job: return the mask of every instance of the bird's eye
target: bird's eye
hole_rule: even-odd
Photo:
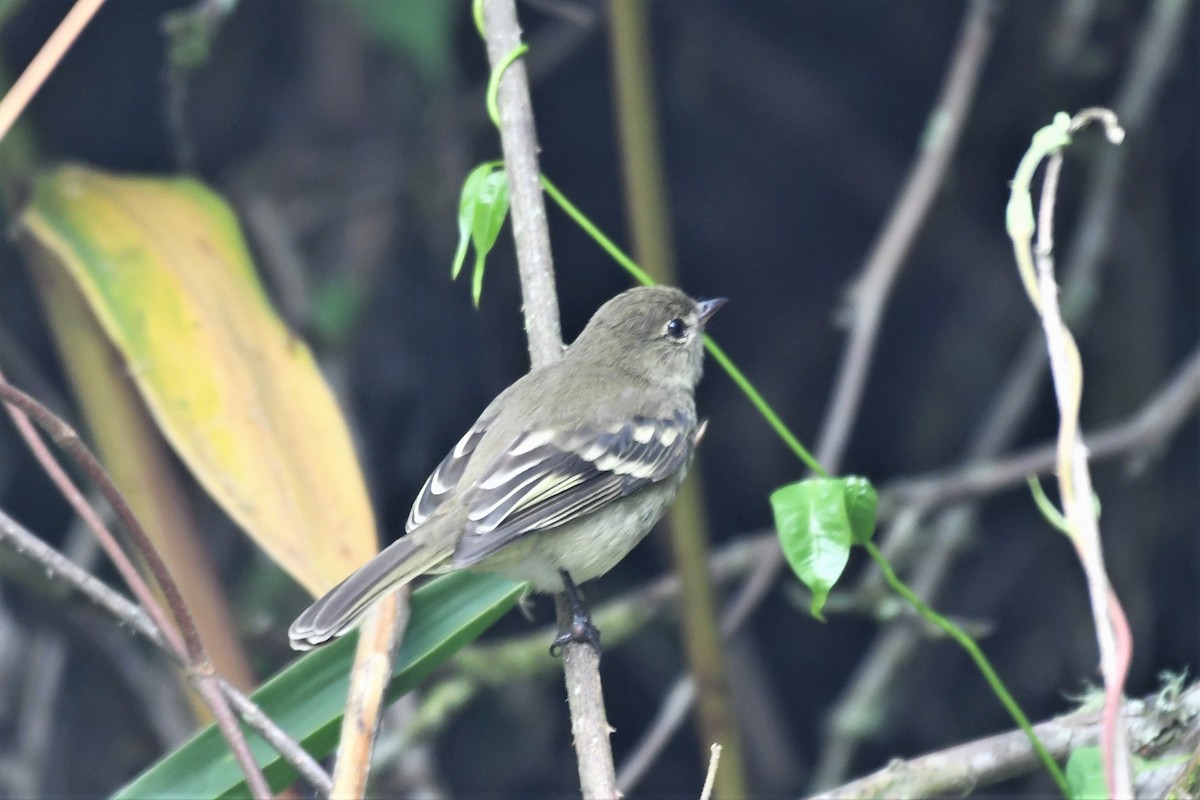
[[[681,340],[686,336],[688,328],[687,324],[682,319],[676,318],[669,321],[666,326],[666,334],[671,338],[677,340]]]

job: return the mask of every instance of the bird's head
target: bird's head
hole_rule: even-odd
[[[723,298],[698,301],[672,287],[638,287],[619,294],[600,307],[570,348],[571,357],[614,365],[652,381],[692,389],[701,379],[703,362],[703,331],[708,320],[727,301]]]

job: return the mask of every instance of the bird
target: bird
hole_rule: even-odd
[[[588,642],[599,652],[599,631],[593,626],[576,585],[607,573],[644,538],[669,508],[688,470],[705,424],[698,422],[694,393],[703,371],[705,325],[727,299],[695,300],[677,288],[656,286],[629,289],[604,303],[557,362],[531,370],[498,395],[433,471],[413,503],[402,536],[313,603],[288,628],[291,647],[307,651],[351,631],[375,600],[421,575],[466,570],[493,572],[526,583],[537,593],[565,592],[572,607],[572,621],[553,639],[552,654],[571,641]]]

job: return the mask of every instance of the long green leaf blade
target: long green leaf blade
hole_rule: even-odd
[[[476,637],[517,601],[525,586],[490,574],[457,573],[434,580],[413,593],[411,619],[397,657],[388,695],[389,701],[406,693],[455,652]],[[348,689],[348,677],[357,637],[352,635],[306,654],[263,685],[252,697],[266,714],[317,758],[327,755],[335,747]],[[212,725],[152,766],[116,794],[115,798],[209,798],[245,796],[248,790],[226,744]],[[267,744],[254,734],[247,734],[250,746],[273,788],[279,791],[295,779],[295,771]]]

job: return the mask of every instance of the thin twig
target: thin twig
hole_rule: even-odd
[[[148,641],[181,666],[186,667],[187,662],[184,651],[174,649],[143,608],[132,602],[31,533],[0,509],[0,544],[34,561],[49,574],[70,584],[75,590],[107,612],[121,624]],[[250,727],[261,735],[315,788],[324,795],[328,795],[331,784],[330,778],[299,744],[281,729],[251,700],[222,678],[215,679],[222,692]]]
[[[928,119],[920,156],[912,168],[880,236],[873,245],[862,272],[850,294],[853,325],[818,442],[817,457],[831,474],[837,474],[853,423],[857,417],[884,310],[890,297],[892,286],[944,180],[973,99],[985,57],[989,51],[1000,5],[996,0],[973,0],[964,20],[954,54],[937,101]]]
[[[368,611],[361,626],[352,669],[333,776],[330,797],[365,797],[371,757],[375,736],[384,707],[384,697],[392,671],[393,657],[399,633],[406,625],[410,607],[408,586],[385,596]]]
[[[22,526],[0,508],[0,545],[34,561],[52,577],[62,579],[117,620],[175,659],[177,655],[143,607],[136,605],[90,573],[83,569]]]
[[[78,0],[9,90],[0,101],[0,140],[3,139],[21,114],[105,0]]]
[[[211,706],[216,721],[246,779],[254,797],[264,800],[272,796],[269,785],[258,766],[223,695],[214,689],[215,671],[177,586],[143,528],[104,468],[72,428],[34,399],[9,384],[0,373],[0,399],[36,424],[86,473],[103,495],[126,530],[166,599],[178,627],[177,632],[168,624],[159,623],[164,636],[174,643],[173,638],[181,635],[189,674],[199,692]],[[58,485],[70,503],[84,502],[81,494],[69,480]],[[29,444],[36,454],[41,439],[34,434]],[[66,475],[60,469],[48,471],[53,480]],[[26,428],[19,424],[18,428],[24,433]],[[112,537],[104,535],[102,542]]]
[[[722,748],[720,744],[713,743],[710,749],[710,759],[705,781],[700,794],[700,800],[710,800],[713,790],[719,765]]]
[[[501,141],[510,194],[510,209],[532,366],[538,368],[558,360],[562,352],[562,338],[548,228],[540,178],[537,136],[525,66],[519,59],[509,65],[500,80],[497,97]],[[521,33],[513,0],[485,0],[484,5],[485,36],[489,60],[493,68],[502,63],[521,45]]]
[[[1055,468],[1055,444],[1045,443],[998,459],[970,464],[951,470],[896,480],[882,486],[879,495],[880,519],[894,519],[902,509],[917,508],[923,512],[953,501],[989,494],[1022,484],[1028,475],[1046,475]],[[1101,460],[1139,451],[1145,452],[1161,446],[1190,418],[1200,400],[1200,348],[1197,348],[1165,383],[1147,401],[1124,420],[1102,428],[1085,436],[1092,460]]]
[[[284,731],[256,704],[247,696],[223,678],[217,678],[217,684],[243,721],[277,751],[319,795],[329,797],[332,793],[332,778],[321,766],[297,741]]]
[[[18,431],[44,471],[103,548],[118,572],[171,646],[180,654],[186,652],[185,645],[177,629],[172,625],[160,603],[99,515],[59,464],[44,442],[27,415],[14,406],[6,403],[5,408]],[[8,385],[6,377],[0,371],[0,393]]]

